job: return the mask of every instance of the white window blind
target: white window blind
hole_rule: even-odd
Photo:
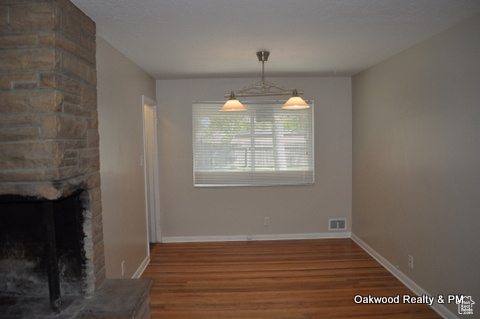
[[[194,186],[256,186],[279,185],[301,185],[314,183],[314,143],[313,102],[309,102],[310,108],[299,110],[285,110],[281,108],[284,103],[263,101],[261,102],[242,102],[249,110],[241,112],[224,112],[218,111],[224,103],[212,102],[201,102],[193,104],[193,143],[194,165]]]

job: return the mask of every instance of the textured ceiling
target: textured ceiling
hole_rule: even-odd
[[[259,76],[262,68],[254,52],[266,49],[272,53],[265,66],[266,76],[351,76],[411,46],[480,12],[480,0],[71,0],[97,23],[97,33],[156,79],[230,77],[244,77]]]

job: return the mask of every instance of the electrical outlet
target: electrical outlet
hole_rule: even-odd
[[[414,268],[414,260],[412,255],[408,255],[408,267],[412,269]]]
[[[121,276],[123,277],[125,274],[125,261],[122,261],[121,264]]]
[[[270,224],[270,218],[268,217],[264,217],[264,224],[265,226],[269,226]]]

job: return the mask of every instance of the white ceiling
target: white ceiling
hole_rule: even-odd
[[[271,54],[265,66],[266,76],[350,76],[392,56],[401,51],[480,12],[480,0],[72,0],[78,7],[97,23],[97,33],[156,79],[231,77],[258,77],[262,70],[255,53],[260,50],[268,50]]]

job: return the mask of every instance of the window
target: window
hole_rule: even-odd
[[[284,103],[264,101],[260,102],[242,102],[249,110],[241,112],[219,112],[223,103],[201,102],[193,104],[193,143],[194,165],[194,186],[255,186],[278,185],[294,185],[313,184],[314,180],[313,103],[309,103],[311,108],[301,110],[285,110],[281,108]]]

